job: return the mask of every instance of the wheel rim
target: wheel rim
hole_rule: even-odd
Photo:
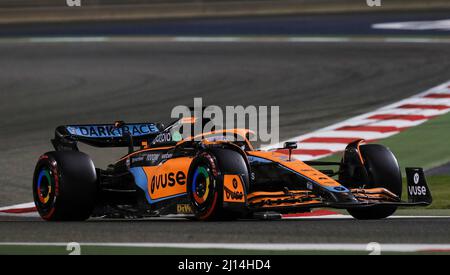
[[[54,212],[54,206],[56,197],[58,180],[56,175],[53,170],[53,169],[45,165],[41,167],[37,175],[35,185],[35,203],[42,217],[46,219],[52,216]]]
[[[52,186],[52,182],[50,172],[48,169],[42,169],[38,177],[37,190],[38,198],[41,203],[45,205],[49,202],[53,189]]]
[[[199,166],[195,171],[193,178],[192,187],[192,192],[194,199],[194,200],[198,205],[202,205],[206,203],[210,194],[211,177],[209,168],[203,166]]]

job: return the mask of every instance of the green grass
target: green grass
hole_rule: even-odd
[[[427,179],[433,198],[433,202],[431,206],[427,207],[429,209],[450,209],[450,176],[432,176]],[[405,199],[407,196],[405,188],[404,187],[404,193],[403,195]]]
[[[401,166],[404,167],[421,167],[428,169],[450,162],[450,113],[441,117],[429,121],[417,127],[412,128],[390,138],[377,142],[390,148],[398,158]]]
[[[450,114],[447,114],[431,120],[421,125],[412,128],[392,137],[375,142],[382,144],[390,148],[396,156],[399,162],[401,167],[423,167],[425,170],[439,166],[450,162]],[[427,178],[431,190],[434,198],[434,203],[427,208],[434,209],[450,209],[450,175],[441,175],[439,176],[431,176]],[[326,161],[339,161],[343,154],[337,154],[332,156],[322,159]],[[407,197],[405,192],[404,198]],[[404,189],[406,193],[406,185]]]

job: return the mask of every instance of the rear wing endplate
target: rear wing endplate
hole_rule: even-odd
[[[426,180],[424,172],[422,168],[406,168],[407,180],[408,203],[415,203],[432,204],[432,196]]]

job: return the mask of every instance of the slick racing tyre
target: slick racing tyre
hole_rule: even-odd
[[[40,215],[44,220],[51,221],[82,221],[88,219],[91,215],[94,207],[97,190],[97,177],[95,168],[93,163],[89,156],[81,152],[69,151],[63,151],[59,152],[50,152],[45,154],[40,157],[36,165],[33,180],[33,194],[36,207]]]
[[[227,173],[245,175],[245,180],[248,180],[248,171],[246,167],[242,165],[243,161],[241,155],[235,151],[224,149],[219,149],[213,152],[203,152],[199,154],[193,162],[190,169],[187,188],[188,192],[188,196],[190,200],[197,220],[234,220],[240,217],[243,213],[228,210],[223,208],[223,185],[222,176],[225,169]]]
[[[375,144],[369,144],[365,145],[361,145],[360,148],[361,154],[365,162],[366,169],[369,177],[369,182],[364,185],[364,188],[375,188],[379,187],[384,188],[392,192],[401,198],[402,190],[402,181],[401,170],[396,158],[390,150],[384,146]],[[390,216],[395,213],[397,206],[384,206],[380,205],[378,206],[374,206],[356,209],[348,209],[348,211],[354,218],[363,220],[378,219],[382,219]]]

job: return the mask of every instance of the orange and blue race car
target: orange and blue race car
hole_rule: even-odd
[[[192,127],[198,119],[193,117],[180,119],[166,126],[160,123],[125,123],[119,120],[113,124],[79,125],[58,126],[52,141],[55,151],[46,153],[39,158],[34,172],[33,185],[34,200],[41,218],[50,221],[81,221],[92,217],[103,218],[140,218],[176,215],[199,220],[232,220],[242,218],[272,219],[287,213],[307,212],[314,208],[332,208],[345,209],[356,219],[381,219],[393,215],[398,206],[425,206],[431,204],[432,199],[422,168],[406,168],[408,201],[402,201],[402,174],[395,156],[387,147],[375,144],[366,144],[360,139],[349,144],[343,154],[341,162],[300,161],[291,156],[298,144],[294,142],[286,142],[282,148],[269,151],[254,150],[248,138],[252,131],[244,129],[217,130],[188,137],[182,135],[182,127]],[[128,154],[104,169],[96,168],[88,155],[79,151],[78,142],[97,147],[128,147]]]

